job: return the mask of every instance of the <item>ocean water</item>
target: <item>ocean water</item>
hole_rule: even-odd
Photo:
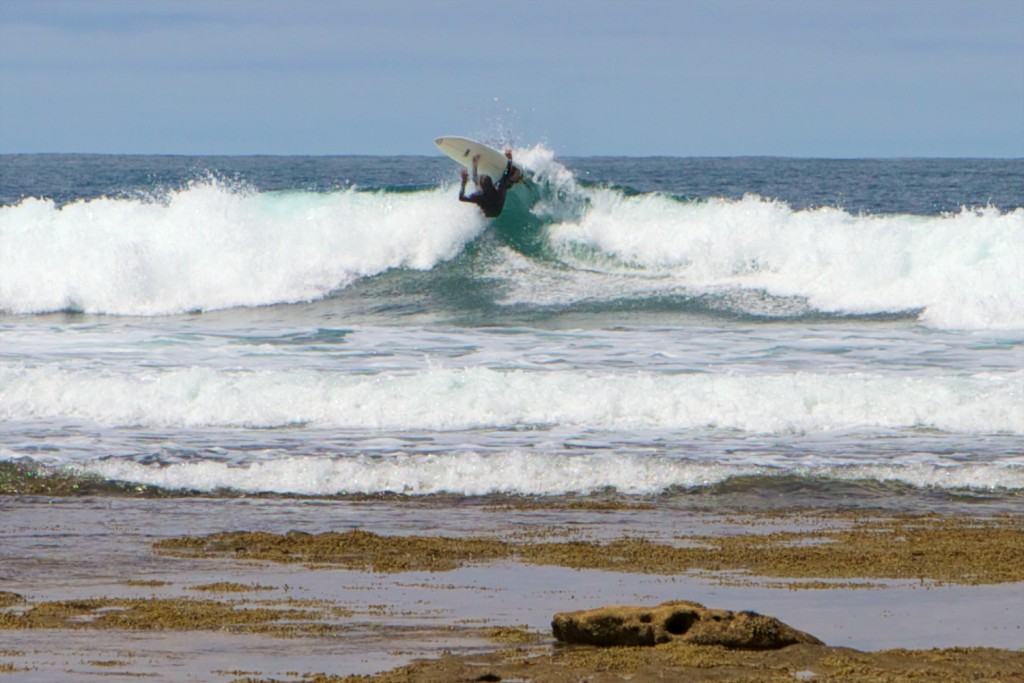
[[[490,222],[472,205],[457,202],[457,167],[442,157],[175,157],[36,155],[0,157],[0,458],[174,493],[324,495],[397,493],[447,501],[483,496],[620,496],[675,501],[777,500],[782,504],[937,506],[980,503],[1019,509],[1024,497],[1024,160],[852,160],[620,158],[559,158],[542,146],[515,150],[534,182],[515,189],[502,216]]]

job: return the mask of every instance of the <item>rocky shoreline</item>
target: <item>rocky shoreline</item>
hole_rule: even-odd
[[[10,537],[20,554],[0,561],[0,572],[17,579],[0,586],[0,680],[75,680],[86,674],[103,679],[200,680],[246,683],[533,681],[540,683],[628,681],[999,681],[1024,680],[1024,652],[1014,647],[990,647],[986,633],[1022,627],[1011,601],[1024,584],[1024,516],[1009,514],[979,516],[812,510],[722,515],[655,537],[640,537],[617,524],[644,510],[520,510],[525,519],[562,522],[492,531],[499,526],[477,521],[480,533],[456,536],[430,532],[421,506],[365,504],[344,513],[360,519],[372,512],[420,533],[396,533],[396,527],[320,531],[280,528],[252,517],[253,505],[269,505],[266,519],[280,520],[282,503],[250,501],[206,505],[187,501],[128,501],[120,504],[138,520],[99,530],[85,522],[78,547],[65,509],[58,524],[42,501],[23,499],[6,511],[27,514]],[[864,604],[855,598],[896,590],[911,604],[924,600],[942,608],[936,592],[956,590],[966,605],[976,590],[1003,611],[1000,621],[963,623],[963,647],[861,649],[849,647],[815,630],[832,622],[847,630],[864,629],[864,620],[830,606]],[[225,505],[233,506],[262,531],[226,531]],[[892,607],[890,616],[867,627],[897,636],[910,622]],[[195,515],[207,532],[184,536],[165,533],[181,526],[181,515]],[[800,605],[785,622],[759,609],[758,604]],[[62,502],[86,513],[104,504],[85,498]],[[187,677],[178,668],[178,650],[196,655]],[[580,521],[598,524],[600,539],[581,534]],[[740,608],[722,609],[706,596],[726,596]],[[656,592],[663,600],[631,603],[622,600]],[[219,643],[205,660],[197,655],[210,638]],[[528,625],[509,620],[511,613],[536,616]],[[324,508],[297,510],[319,520]],[[61,545],[38,542],[50,533]],[[96,563],[89,571],[75,567],[84,561]]]

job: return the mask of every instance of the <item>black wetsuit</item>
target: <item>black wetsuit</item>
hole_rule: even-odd
[[[507,191],[512,184],[511,177],[513,166],[512,160],[509,160],[502,176],[490,190],[480,189],[467,197],[464,192],[465,188],[464,184],[460,191],[459,200],[477,204],[481,209],[486,217],[492,218],[500,215],[504,205]]]

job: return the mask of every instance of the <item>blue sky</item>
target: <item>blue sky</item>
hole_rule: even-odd
[[[560,155],[603,155],[871,157],[937,156],[1024,157],[1024,0],[496,0],[474,2],[415,0],[4,0],[0,4],[0,152],[73,152],[213,154],[436,154],[431,141],[439,134],[457,134],[524,145],[543,143]]]

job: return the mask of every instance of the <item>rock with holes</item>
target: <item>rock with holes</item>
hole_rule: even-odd
[[[603,646],[628,646],[651,645],[673,641],[704,645],[716,645],[737,649],[776,649],[799,643],[822,644],[820,640],[806,633],[796,630],[774,618],[747,611],[740,612],[708,609],[697,603],[685,601],[672,601],[653,607],[627,606],[613,606],[581,611],[555,614],[552,624],[554,637],[562,642]]]

